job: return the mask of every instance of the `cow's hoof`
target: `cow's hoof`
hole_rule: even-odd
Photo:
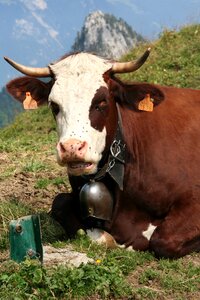
[[[98,244],[102,244],[106,246],[108,248],[116,248],[117,246],[117,244],[114,238],[109,233],[105,231],[100,229],[95,228],[93,229],[86,230],[87,234],[92,241],[98,243]]]

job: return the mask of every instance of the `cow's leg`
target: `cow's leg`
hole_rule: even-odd
[[[130,249],[135,250],[145,251],[145,250],[149,249],[149,241],[154,231],[158,225],[159,221],[151,219],[148,213],[142,211],[134,207],[134,209],[125,210],[119,209],[111,226],[110,233],[115,239],[117,243],[121,247]]]
[[[198,200],[196,198],[195,200],[190,198],[188,202],[183,199],[177,202],[176,202],[167,216],[161,224],[157,227],[152,236],[150,242],[150,249],[155,253],[157,257],[176,258],[183,256],[190,253],[194,251],[200,251],[200,204],[198,204]]]
[[[60,193],[62,194],[57,195],[54,200],[52,206],[51,212],[51,216],[57,221],[58,221],[65,230],[69,238],[70,238],[74,237],[79,229],[85,229],[84,226],[81,221],[80,214],[80,210],[79,206],[74,198],[72,194],[64,193]]]

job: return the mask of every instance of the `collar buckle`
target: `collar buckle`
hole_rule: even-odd
[[[123,152],[125,149],[125,145],[121,140],[117,140],[115,139],[111,145],[110,150],[111,156],[115,159],[124,164],[125,163]],[[118,157],[121,155],[119,154],[122,154],[122,158]]]

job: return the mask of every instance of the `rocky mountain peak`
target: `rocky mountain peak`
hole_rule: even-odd
[[[95,11],[87,16],[80,32],[78,32],[74,43],[72,47],[72,51],[84,51],[93,52],[101,56],[111,58],[118,58],[124,54],[132,48],[136,46],[137,43],[145,40],[142,36],[138,34],[122,19],[118,19],[114,16],[110,14],[103,13],[102,11]]]

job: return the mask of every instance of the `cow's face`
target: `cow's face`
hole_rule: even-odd
[[[69,174],[76,175],[93,174],[97,171],[97,167],[103,155],[104,150],[107,150],[114,135],[117,121],[116,118],[116,108],[113,97],[116,91],[111,91],[110,77],[106,78],[108,74],[131,72],[139,68],[146,60],[149,54],[150,50],[149,48],[137,62],[119,63],[114,63],[91,54],[85,53],[81,53],[69,56],[45,68],[32,68],[21,65],[7,58],[5,58],[12,66],[30,77],[24,77],[13,80],[7,84],[7,90],[17,99],[23,103],[25,108],[35,108],[47,101],[51,107],[57,123],[59,140],[57,145],[58,161],[61,165],[67,165]],[[49,83],[45,83],[33,77],[45,77],[54,77]]]
[[[90,54],[82,53],[76,55],[70,56],[51,66],[51,69],[55,78],[55,82],[51,90],[49,97],[49,102],[56,120],[59,139],[57,146],[57,155],[59,164],[63,165],[67,165],[69,173],[75,175],[92,174],[97,171],[97,166],[102,157],[102,154],[105,148],[107,131],[106,128],[107,119],[110,113],[109,109],[108,90],[102,75],[112,66],[102,59]]]

